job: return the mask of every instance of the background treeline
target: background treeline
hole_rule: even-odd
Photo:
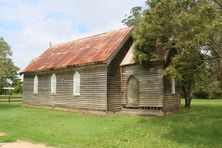
[[[8,44],[4,39],[0,37],[0,94],[3,94],[4,92],[3,88],[6,87],[14,87],[13,93],[20,94],[22,93],[22,83],[20,78],[19,77],[18,73],[19,69],[13,62],[11,58],[12,54],[12,52],[9,45]]]

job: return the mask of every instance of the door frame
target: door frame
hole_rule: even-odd
[[[126,107],[138,107],[139,103],[139,81],[132,75],[128,77],[126,87]],[[135,79],[137,84],[137,103],[133,104],[129,104],[128,101],[128,85],[129,81],[131,78]]]

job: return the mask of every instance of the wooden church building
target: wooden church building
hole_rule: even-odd
[[[151,59],[150,64],[146,68],[139,65],[135,62],[132,52],[132,48],[133,40],[131,35],[133,27],[126,28],[84,38],[54,46],[46,50],[41,56],[36,59],[21,72],[24,76],[23,86],[24,84],[23,99],[24,103],[32,105],[53,107],[58,108],[63,108],[94,113],[101,113],[105,114],[117,112],[140,114],[152,114],[163,115],[169,112],[176,111],[180,108],[180,96],[179,88],[173,79],[166,78],[162,75],[162,71],[170,60],[175,51],[171,49],[168,51],[157,51],[155,56]]]

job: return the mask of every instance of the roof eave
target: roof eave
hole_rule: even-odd
[[[116,49],[115,52],[114,52],[110,55],[106,61],[107,65],[107,68],[111,62],[119,51],[125,44],[132,35],[132,32],[134,28],[133,26],[131,29],[122,41]]]
[[[19,73],[21,75],[27,73],[36,73],[39,72],[37,73],[42,72],[53,70],[57,70],[69,68],[79,67],[93,65],[101,64],[105,64],[108,62],[106,61],[98,61],[94,62],[81,64],[69,65],[63,67],[55,68],[49,68],[40,70],[28,71],[23,71]]]

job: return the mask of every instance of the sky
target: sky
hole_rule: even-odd
[[[10,46],[13,52],[12,59],[14,61],[15,65],[23,69],[35,58],[41,55],[49,47],[50,41],[52,45],[66,42],[80,38],[125,27],[121,22],[125,15],[130,13],[131,8],[137,6],[144,6],[145,4],[144,0],[0,0],[0,37],[3,37]]]

